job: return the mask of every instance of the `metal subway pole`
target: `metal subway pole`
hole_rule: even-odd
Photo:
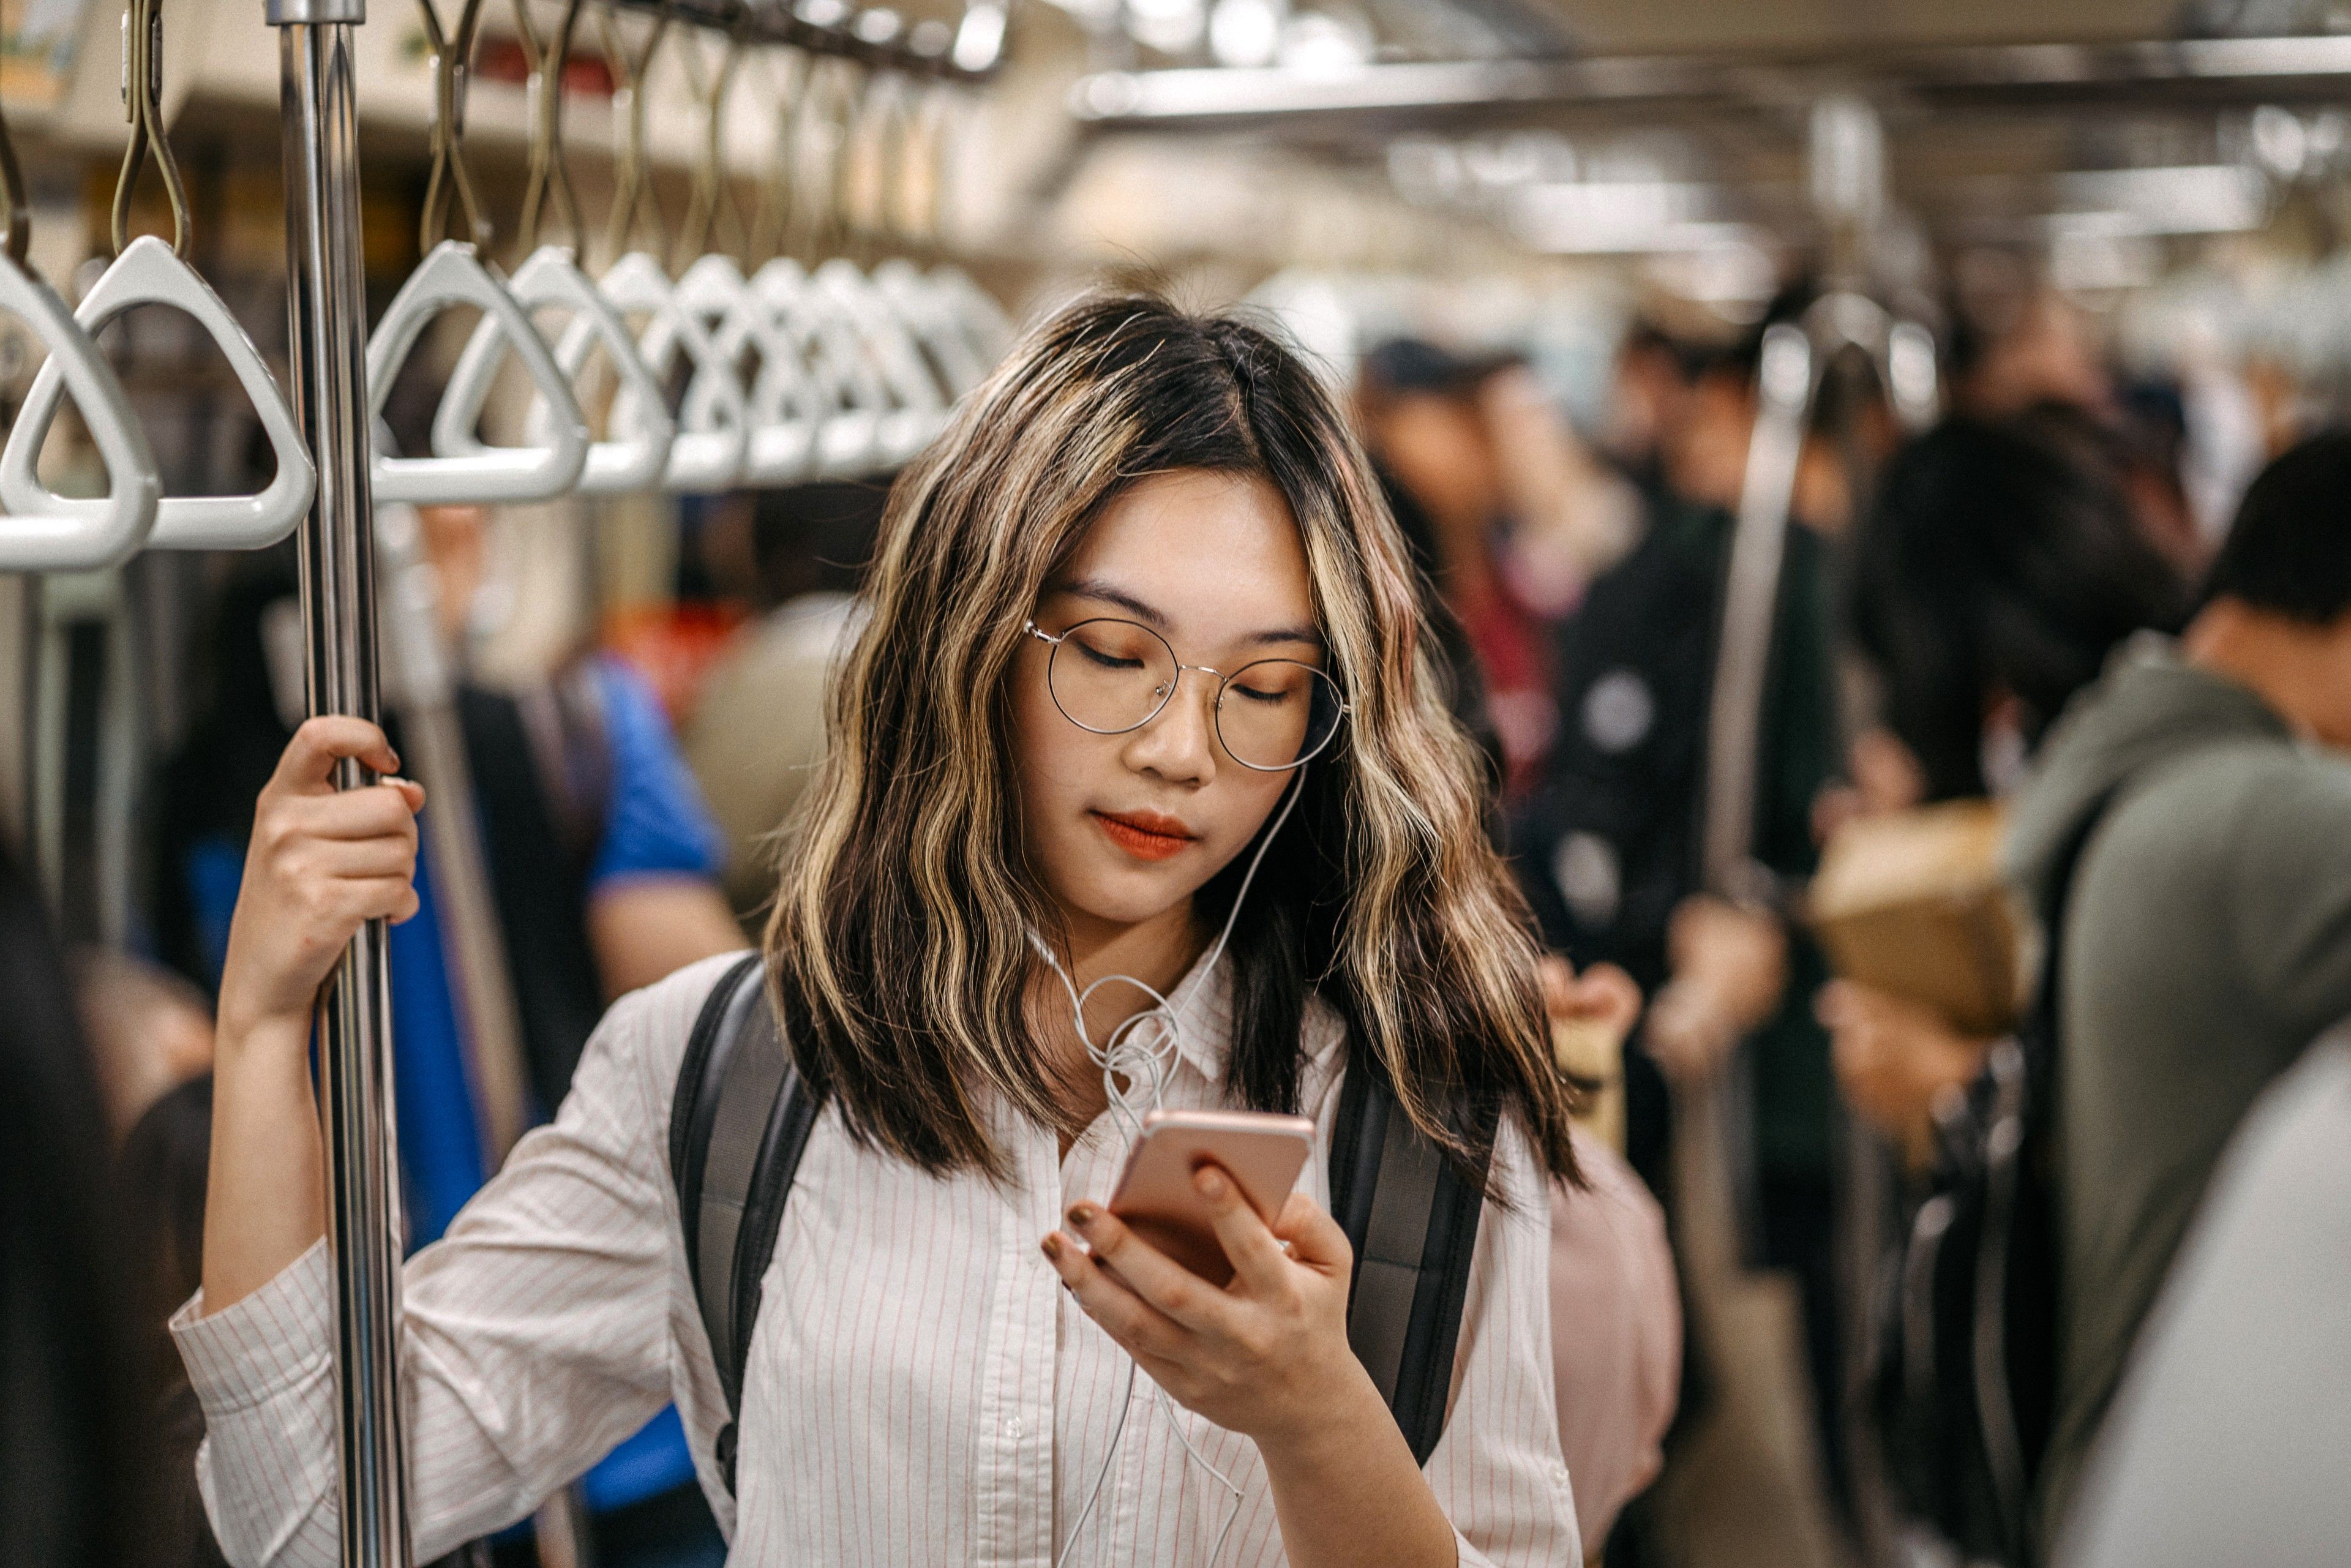
[[[300,579],[309,710],[378,719],[379,701],[365,361],[366,315],[362,269],[352,29],[364,21],[364,0],[267,0],[267,22],[280,29],[292,401],[318,469],[317,500],[300,535]],[[328,1219],[338,1303],[336,1354],[342,1561],[346,1568],[411,1568],[398,1369],[400,1261],[386,927],[372,921],[355,936],[320,1000],[319,1036],[324,1144],[329,1185]],[[374,776],[350,762],[338,772],[339,788],[361,787]]]

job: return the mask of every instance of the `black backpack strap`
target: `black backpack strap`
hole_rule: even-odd
[[[765,993],[762,958],[753,954],[728,969],[713,988],[691,1032],[672,1107],[670,1153],[673,1180],[677,1193],[686,1262],[730,1418],[717,1437],[716,1455],[726,1485],[732,1491],[744,1370],[758,1312],[763,1277],[773,1255],[783,1210],[817,1111],[816,1097],[805,1092]]]
[[[761,960],[754,954],[727,970],[713,988],[690,1034],[672,1109],[670,1151],[687,1265],[729,1413],[716,1443],[722,1477],[732,1491],[744,1369],[783,1212],[819,1104],[799,1080],[766,998]],[[1348,1325],[1351,1348],[1371,1374],[1419,1463],[1426,1463],[1441,1437],[1483,1199],[1481,1184],[1466,1179],[1412,1124],[1376,1071],[1349,1070],[1343,1081],[1331,1156],[1332,1207],[1355,1253]]]
[[[1358,1061],[1343,1075],[1331,1154],[1332,1212],[1349,1238],[1354,1257],[1348,1318],[1349,1344],[1378,1386],[1419,1463],[1426,1463],[1443,1432],[1460,1325],[1483,1202],[1481,1186],[1468,1180],[1412,1124],[1375,1070]]]

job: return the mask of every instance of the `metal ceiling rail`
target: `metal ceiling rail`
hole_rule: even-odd
[[[2101,103],[2137,108],[2343,101],[2351,95],[2351,34],[2301,37],[1944,47],[1857,46],[1727,55],[1667,55],[1367,65],[1350,68],[1192,68],[1094,74],[1074,83],[1068,101],[1077,121],[1093,131],[1333,131],[1390,130],[1538,120],[1550,113],[1597,109],[1725,114],[1782,112],[1834,90],[1878,89],[1928,110],[2050,111]]]
[[[1002,65],[1007,21],[1007,0],[972,0],[955,23],[934,17],[911,24],[897,12],[879,6],[856,7],[844,0],[620,0],[624,8],[653,14],[666,12],[676,21],[729,33],[747,42],[786,45],[810,53],[852,58],[874,68],[952,81],[977,83],[991,78]]]

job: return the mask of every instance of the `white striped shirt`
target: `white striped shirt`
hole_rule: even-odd
[[[788,1204],[747,1371],[736,1500],[718,1484],[712,1445],[726,1415],[683,1254],[666,1146],[669,1103],[693,1019],[729,957],[700,963],[615,1005],[591,1040],[557,1122],[527,1136],[496,1178],[405,1269],[403,1349],[413,1521],[419,1562],[520,1519],[674,1398],[737,1565],[1052,1568],[1109,1448],[1129,1363],[1061,1285],[1038,1244],[1077,1198],[1107,1199],[1123,1161],[1123,1141],[1105,1115],[1061,1159],[1054,1132],[1003,1111],[995,1120],[1010,1179],[933,1176],[852,1142],[831,1112],[814,1128]],[[1511,1130],[1495,1155],[1510,1208],[1488,1206],[1474,1257],[1448,1427],[1425,1470],[1468,1565],[1557,1568],[1580,1562],[1575,1513],[1555,1422],[1547,1301],[1548,1212],[1543,1176],[1522,1134]],[[222,1546],[237,1568],[332,1568],[338,1555],[331,1288],[323,1242],[249,1297],[208,1318],[195,1298],[172,1325],[208,1421],[199,1481]],[[1231,1498],[1189,1461],[1141,1375],[1105,1489],[1069,1561],[1081,1568],[1205,1567]],[[1198,1450],[1242,1489],[1240,1517],[1217,1568],[1273,1568],[1287,1562],[1264,1468],[1252,1443],[1172,1406]],[[1165,1092],[1170,1107],[1220,1103],[1225,985],[1195,973],[1187,1036]],[[1309,1019],[1303,1103],[1319,1124],[1304,1186],[1324,1206],[1341,1026],[1319,1003]]]

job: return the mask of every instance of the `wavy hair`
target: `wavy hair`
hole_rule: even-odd
[[[1046,1125],[1070,1122],[1027,1016],[1037,958],[1025,933],[1061,931],[1058,910],[1026,858],[1010,738],[1007,679],[1038,597],[1109,500],[1145,476],[1189,469],[1256,476],[1280,493],[1301,534],[1329,662],[1353,708],[1337,744],[1311,766],[1291,821],[1272,846],[1228,951],[1234,1005],[1227,1092],[1249,1109],[1298,1108],[1305,1009],[1319,995],[1346,1023],[1349,1070],[1380,1071],[1412,1121],[1466,1171],[1483,1166],[1501,1114],[1516,1114],[1551,1170],[1572,1176],[1567,1090],[1552,1064],[1530,915],[1485,831],[1488,775],[1447,705],[1406,547],[1333,398],[1301,360],[1266,331],[1232,317],[1187,313],[1152,295],[1082,298],[1035,328],[895,486],[866,586],[871,619],[845,659],[831,699],[829,755],[789,846],[765,943],[768,975],[799,1067],[813,1089],[837,1102],[852,1135],[933,1171],[1003,1169],[987,1120],[991,1095]],[[1246,850],[1198,894],[1202,915],[1222,921],[1249,857]]]

